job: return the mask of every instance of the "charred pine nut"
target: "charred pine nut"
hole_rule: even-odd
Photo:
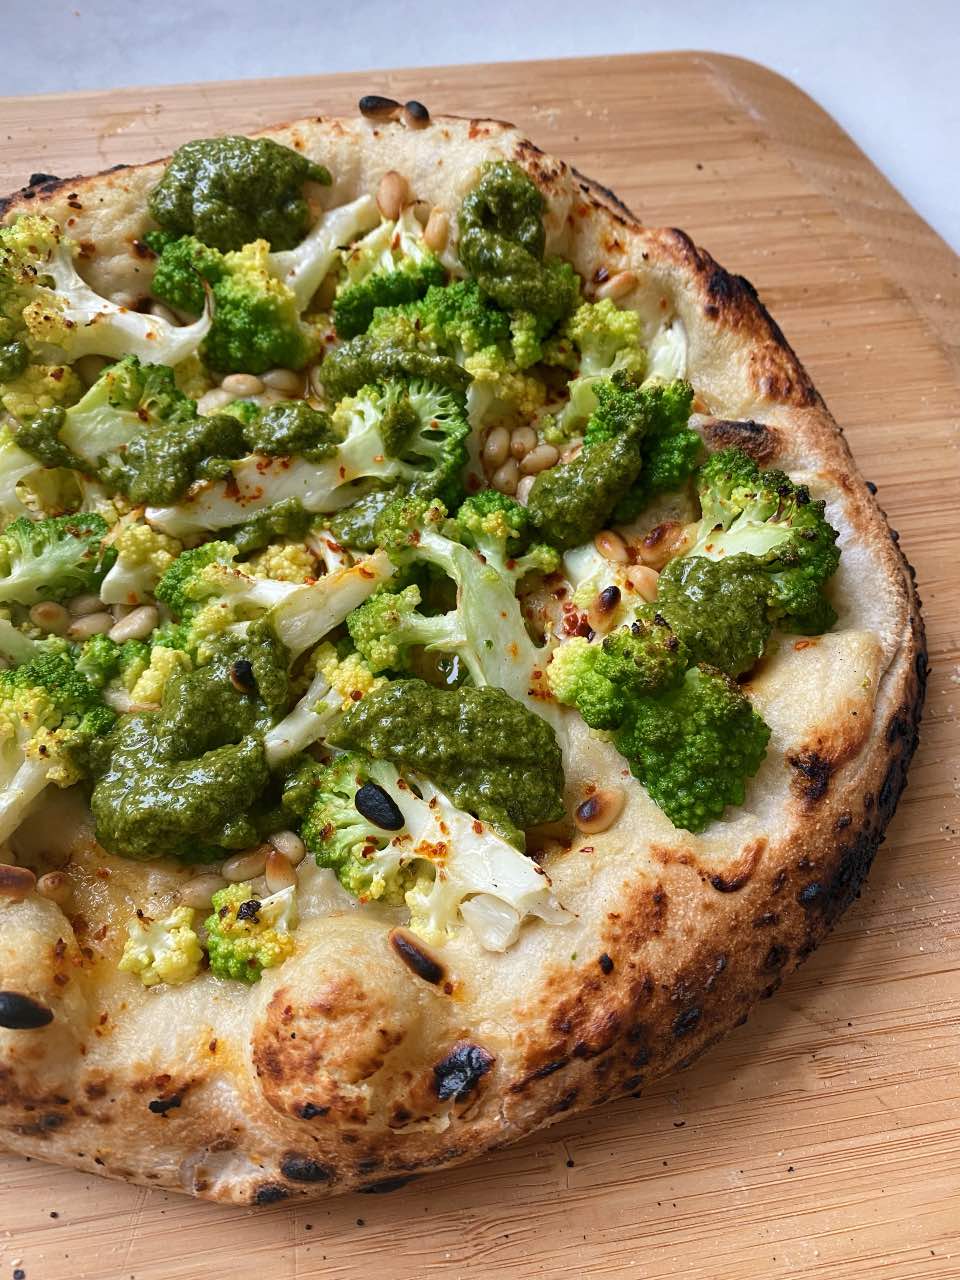
[[[487,434],[482,453],[484,465],[489,470],[494,470],[503,464],[507,459],[510,450],[511,440],[510,433],[503,427],[493,427]]]
[[[54,634],[64,634],[70,626],[70,616],[63,606],[54,602],[43,602],[35,605],[29,610],[29,618],[32,623],[43,631]]]
[[[409,185],[407,179],[395,170],[389,170],[384,174],[379,183],[376,200],[379,209],[384,218],[391,221],[396,221],[409,199]]]
[[[306,847],[302,839],[295,832],[288,830],[272,833],[268,838],[268,843],[294,866],[298,865],[306,855]]]
[[[514,428],[511,435],[510,450],[513,457],[519,460],[526,456],[537,445],[537,436],[533,428],[526,426]]]
[[[626,564],[629,558],[626,545],[620,535],[611,530],[602,530],[594,536],[594,544],[598,552],[606,559],[617,563]]]
[[[227,882],[222,876],[212,873],[197,876],[183,883],[178,890],[178,899],[181,904],[199,910],[207,909],[211,904],[213,894],[226,886]]]
[[[449,216],[442,208],[434,207],[431,212],[426,224],[423,236],[426,246],[434,253],[442,253],[446,247],[449,235]]]
[[[10,864],[0,864],[0,897],[5,897],[16,902],[23,901],[36,885],[36,877],[33,871],[25,868]]]
[[[687,539],[687,527],[675,521],[667,521],[656,526],[645,536],[638,548],[640,560],[658,571],[662,569],[671,558],[682,550]]]
[[[516,493],[519,480],[519,469],[515,458],[510,458],[492,474],[491,481],[493,487],[506,494],[511,495]]]
[[[157,608],[151,605],[143,605],[134,609],[123,618],[115,623],[108,633],[109,639],[117,643],[121,643],[125,641],[143,639],[153,631],[159,622],[159,614]]]
[[[428,110],[421,102],[414,100],[405,102],[401,112],[401,118],[404,125],[408,128],[414,130],[422,129],[428,126],[430,122],[430,115]]]
[[[575,812],[574,820],[579,830],[586,834],[598,833],[608,829],[619,817],[625,802],[624,792],[618,788],[599,790],[582,802]]]
[[[552,445],[548,443],[543,443],[531,449],[523,458],[520,463],[520,472],[526,476],[535,475],[555,465],[559,459],[559,451]]]
[[[205,393],[197,402],[197,412],[203,416],[213,415],[233,402],[237,397],[231,393],[221,388],[215,388]]]
[[[386,121],[396,119],[401,110],[401,105],[398,101],[379,95],[366,95],[360,98],[358,105],[360,113],[367,119]]]
[[[237,397],[248,397],[257,395],[264,390],[264,382],[255,375],[243,373],[231,373],[222,380],[221,389]]]
[[[532,475],[526,475],[519,480],[515,497],[521,505],[526,505],[533,485],[536,477]]]
[[[78,617],[102,610],[103,606],[99,596],[93,593],[86,593],[75,597],[68,602],[69,611],[74,617]]]
[[[599,300],[606,298],[616,300],[626,295],[637,284],[637,277],[634,271],[628,270],[623,270],[611,276],[597,288],[595,297]]]
[[[73,887],[70,878],[61,871],[50,871],[39,877],[36,884],[36,889],[39,895],[58,904],[62,907],[67,905],[72,897]]]
[[[266,859],[265,872],[267,887],[270,893],[275,893],[296,883],[296,872],[290,861],[281,853],[272,848]]]
[[[109,612],[104,611],[91,614],[75,619],[69,627],[67,633],[71,639],[80,640],[85,640],[95,635],[107,633],[114,627],[115,621],[113,617]]]
[[[260,380],[265,386],[285,393],[294,397],[302,396],[304,384],[303,375],[293,370],[284,368],[277,368],[266,372],[260,376]]]
[[[626,579],[630,586],[647,602],[652,602],[657,599],[658,591],[658,573],[647,565],[636,565],[630,567],[625,574]]]
[[[175,313],[168,307],[164,304],[158,301],[151,301],[150,308],[151,314],[155,316],[156,318],[174,326],[179,326],[180,322]]]
[[[254,849],[248,850],[233,856],[225,861],[222,867],[222,875],[228,882],[237,883],[259,877],[264,873],[269,846],[260,846]]]

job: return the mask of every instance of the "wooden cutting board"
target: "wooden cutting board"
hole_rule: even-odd
[[[630,1277],[635,1280],[806,1276],[824,1280],[960,1277],[960,731],[960,591],[957,562],[960,264],[823,111],[790,84],[756,65],[715,55],[690,53],[352,75],[0,100],[0,192],[22,184],[32,170],[69,174],[157,157],[190,137],[257,126],[310,113],[351,113],[364,91],[422,99],[432,110],[512,119],[538,142],[611,187],[649,224],[681,225],[725,265],[755,282],[844,429],[919,574],[934,666],[922,741],[909,786],[864,894],[821,950],[743,1027],[694,1068],[632,1099],[566,1122],[509,1150],[380,1196],[351,1195],[320,1204],[242,1210],[105,1182],[20,1159],[0,1158],[0,1280],[22,1269],[28,1280],[155,1280],[337,1277],[418,1278]]]

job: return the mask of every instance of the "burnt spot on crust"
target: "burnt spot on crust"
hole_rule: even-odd
[[[323,1183],[332,1181],[335,1177],[335,1170],[330,1166],[300,1153],[288,1152],[281,1162],[280,1171],[283,1176],[292,1181],[311,1183]]]
[[[826,795],[834,768],[833,764],[815,751],[803,751],[787,757],[787,763],[796,771],[792,781],[793,790],[806,804],[813,805]]]
[[[598,959],[598,963],[602,972],[606,975],[612,974],[614,967],[614,963],[611,957],[605,951]]]
[[[307,1101],[295,1107],[294,1112],[297,1117],[304,1120],[309,1120],[326,1116],[329,1112],[330,1108],[327,1106],[319,1106],[311,1102]]]
[[[261,1185],[254,1193],[251,1203],[258,1206],[279,1202],[289,1198],[290,1190],[281,1184],[273,1183],[267,1183]]]
[[[42,196],[48,199],[66,190],[69,196],[73,195],[72,189],[80,182],[88,183],[91,177],[99,177],[126,169],[131,166],[121,163],[108,168],[95,175],[84,176],[78,175],[68,178],[64,178],[41,172],[31,174],[26,185],[6,196],[0,197],[0,219],[19,203],[28,202]]]
[[[725,874],[717,873],[710,877],[710,883],[715,890],[722,893],[731,893],[739,891],[750,879],[767,845],[766,837],[761,837],[746,845],[738,863]]]
[[[494,1057],[482,1046],[467,1042],[460,1042],[454,1046],[444,1058],[433,1066],[434,1086],[438,1098],[442,1101],[452,1098],[458,1102],[464,1101],[475,1088],[484,1075],[489,1072],[494,1062]]]
[[[781,451],[780,433],[775,428],[752,419],[732,420],[711,418],[703,424],[703,433],[709,447],[714,450],[729,447],[737,447],[759,464],[768,464],[777,458]]]
[[[703,1013],[699,1006],[690,1006],[675,1017],[671,1025],[672,1034],[678,1038],[682,1038],[694,1030],[700,1022]]]
[[[410,932],[401,928],[396,928],[388,935],[391,947],[403,963],[418,977],[429,984],[438,985],[444,980],[445,972],[443,967]]]
[[[551,192],[562,183],[567,167],[561,162],[550,157],[528,139],[520,139],[516,145],[514,157],[545,191]]]
[[[171,1110],[178,1108],[182,1105],[183,1100],[181,1094],[172,1094],[170,1095],[152,1100],[148,1104],[148,1110],[155,1115],[164,1116]]]
[[[29,996],[14,991],[0,991],[0,1027],[12,1030],[34,1030],[42,1028],[50,1024],[54,1017],[53,1013],[48,1007]]]
[[[628,206],[611,189],[588,177],[575,168],[571,168],[571,172],[578,181],[581,192],[589,198],[599,195],[610,213],[621,223],[627,222],[636,226],[640,225],[638,218]],[[610,204],[613,208],[609,209]]]

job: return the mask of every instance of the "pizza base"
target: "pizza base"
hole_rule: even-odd
[[[843,557],[834,583],[840,618],[834,631],[820,639],[781,638],[748,686],[773,731],[767,758],[749,788],[748,803],[697,837],[677,830],[630,777],[622,758],[573,715],[567,763],[567,801],[578,805],[591,786],[623,786],[629,797],[616,826],[547,859],[555,893],[578,918],[563,928],[530,923],[504,956],[482,951],[466,928],[433,955],[441,971],[417,958],[426,948],[397,929],[403,915],[347,899],[330,875],[303,864],[298,953],[251,988],[204,975],[183,987],[147,991],[115,969],[126,921],[136,908],[167,908],[188,873],[169,860],[143,865],[103,853],[70,794],[58,796],[21,838],[44,848],[43,870],[68,860],[76,901],[69,920],[50,900],[0,898],[0,989],[21,994],[53,1012],[49,1026],[0,1032],[0,1147],[120,1179],[247,1205],[368,1187],[466,1160],[597,1102],[627,1094],[690,1062],[734,1026],[814,949],[859,890],[900,795],[915,743],[927,669],[922,624],[911,571],[834,421],[749,282],[727,273],[680,231],[643,228],[616,197],[497,121],[437,117],[422,131],[358,120],[308,119],[263,133],[326,163],[335,177],[327,207],[370,193],[389,168],[405,174],[416,197],[453,212],[484,159],[505,156],[524,166],[547,197],[548,250],[568,256],[588,284],[630,268],[639,282],[621,302],[640,311],[650,338],[668,321],[683,328],[705,438],[715,447],[733,443],[809,482],[840,534]],[[104,294],[135,299],[147,294],[152,263],[139,247],[147,195],[164,167],[162,162],[64,181],[43,175],[0,204],[0,218],[43,210],[82,245],[81,272]]]

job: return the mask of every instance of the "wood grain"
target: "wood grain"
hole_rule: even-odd
[[[237,1279],[496,1277],[769,1278],[956,1280],[960,1273],[960,751],[960,618],[957,564],[959,263],[826,115],[794,87],[759,66],[713,55],[673,54],[266,81],[0,101],[0,191],[21,184],[32,170],[67,174],[151,158],[189,137],[319,112],[352,112],[362,91],[421,98],[433,109],[513,119],[536,140],[617,191],[647,222],[682,226],[729,268],[754,280],[849,437],[919,574],[934,668],[921,746],[906,794],[863,896],[828,942],[750,1022],[693,1069],[632,1101],[613,1104],[474,1164],[377,1197],[351,1195],[316,1207],[283,1205],[256,1211],[222,1208],[92,1179],[20,1159],[0,1159],[0,1279],[19,1265],[31,1280],[189,1280],[213,1272]]]

